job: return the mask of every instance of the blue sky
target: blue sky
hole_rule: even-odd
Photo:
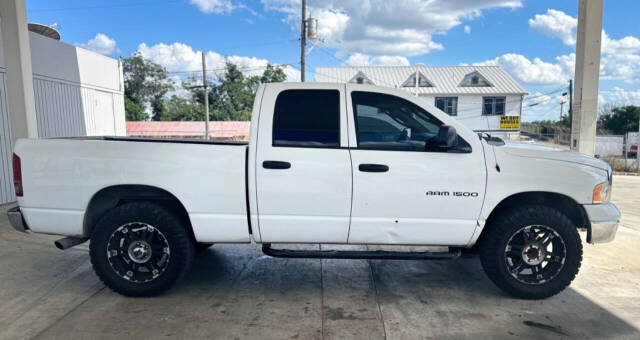
[[[559,88],[572,76],[575,47],[575,23],[578,1],[516,0],[402,0],[308,0],[310,14],[319,19],[319,34],[322,39],[307,58],[307,77],[312,80],[315,67],[347,64],[398,65],[421,63],[428,65],[493,64],[502,66],[533,95],[550,92]],[[266,63],[291,64],[286,70],[292,80],[299,76],[299,44],[298,40],[299,0],[67,0],[63,1],[27,0],[27,20],[49,25],[56,23],[64,41],[115,57],[128,56],[139,50],[147,57],[165,66],[176,77],[189,75],[183,71],[197,70],[200,62],[199,50],[207,52],[208,68],[218,69],[227,61],[237,62],[248,73],[259,73]],[[605,1],[603,23],[604,32],[599,103],[640,104],[640,26],[635,24],[640,8],[640,1]],[[524,110],[524,120],[557,118],[559,109],[560,91],[536,99],[541,104]]]

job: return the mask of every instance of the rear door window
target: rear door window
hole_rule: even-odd
[[[276,98],[273,121],[273,146],[290,147],[340,147],[340,92],[336,90],[284,90]]]

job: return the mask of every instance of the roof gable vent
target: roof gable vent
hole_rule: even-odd
[[[358,72],[354,77],[353,76],[349,82],[349,83],[362,84],[374,85],[374,84],[363,72],[359,71]]]
[[[483,76],[477,71],[473,71],[465,76],[459,85],[459,86],[464,87],[492,87],[493,85]]]
[[[432,83],[420,72],[416,72],[412,74],[411,74],[407,80],[402,84],[402,87],[434,87]],[[417,84],[416,82],[417,79]]]

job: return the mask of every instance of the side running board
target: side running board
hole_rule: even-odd
[[[263,244],[262,249],[263,253],[272,257],[289,258],[309,258],[332,259],[375,259],[398,260],[449,260],[458,258],[461,254],[460,250],[456,248],[452,248],[447,252],[404,252],[382,251],[381,250],[371,251],[337,250],[299,250],[273,249],[270,244]]]

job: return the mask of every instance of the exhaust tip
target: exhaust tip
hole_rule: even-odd
[[[58,241],[54,241],[54,245],[57,246],[55,247],[61,250],[64,250],[65,249],[60,241],[61,240],[56,240]]]
[[[54,241],[54,244],[58,249],[63,250],[70,248],[85,242],[89,239],[87,238],[67,237]]]

